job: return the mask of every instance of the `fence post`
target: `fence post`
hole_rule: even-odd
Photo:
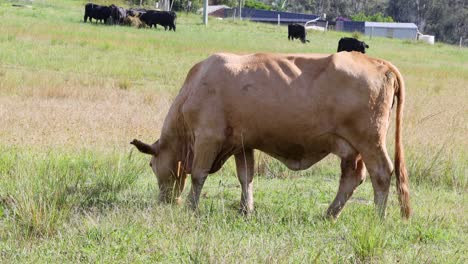
[[[461,48],[462,48],[463,38],[464,37],[460,37],[459,46]]]
[[[280,15],[279,13],[277,17],[278,25],[279,27],[280,25]]]
[[[208,0],[204,0],[203,5],[203,21],[204,25],[207,25],[208,23]]]

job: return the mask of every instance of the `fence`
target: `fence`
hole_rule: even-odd
[[[357,21],[336,21],[336,23],[335,27],[336,31],[354,32],[358,32],[365,33],[365,22]]]
[[[278,21],[281,23],[299,23],[303,24],[311,20],[318,18],[317,15],[286,12],[274,11],[263,10],[248,8],[242,8],[241,14],[243,19],[246,19],[257,22],[262,22],[277,23]],[[237,13],[235,8],[230,9],[225,9],[225,17],[233,17],[234,13]]]

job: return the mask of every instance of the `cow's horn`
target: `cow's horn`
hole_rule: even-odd
[[[129,143],[133,145],[139,150],[139,151],[143,153],[152,155],[156,156],[158,153],[156,149],[151,145],[149,145],[140,141],[136,139]]]

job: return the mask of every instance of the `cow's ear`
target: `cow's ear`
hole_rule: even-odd
[[[365,47],[368,48],[369,48],[369,45],[365,44]]]
[[[140,152],[151,155],[157,156],[159,152],[159,145],[157,140],[153,145],[149,145],[140,141],[136,139],[129,143],[133,145],[140,151]]]

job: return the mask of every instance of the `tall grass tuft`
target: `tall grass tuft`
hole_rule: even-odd
[[[70,216],[73,211],[87,210],[92,207],[104,207],[116,201],[121,190],[128,188],[134,183],[142,167],[140,162],[136,162],[129,156],[117,155],[102,157],[98,155],[85,152],[76,154],[72,153],[60,153],[56,152],[42,153],[20,152],[11,149],[7,151],[3,148],[0,157],[0,204],[4,216],[16,231],[27,237],[34,236],[52,236]]]
[[[389,238],[385,228],[385,222],[381,219],[370,209],[369,213],[362,218],[350,225],[352,228],[348,240],[353,251],[360,263],[364,263],[373,262],[379,259],[382,255],[387,244]]]
[[[353,33],[352,31],[352,37],[356,39],[361,39],[363,35],[362,34],[362,33],[358,31],[354,31]]]
[[[444,145],[438,146],[426,146],[425,151],[421,151],[421,146],[416,150],[408,151],[408,169],[411,179],[412,184],[420,185],[421,184],[431,186],[442,186],[459,190],[465,190],[468,186],[468,181],[467,176],[468,166],[467,162],[468,158],[465,152],[461,151],[453,151],[458,147],[451,145]]]

